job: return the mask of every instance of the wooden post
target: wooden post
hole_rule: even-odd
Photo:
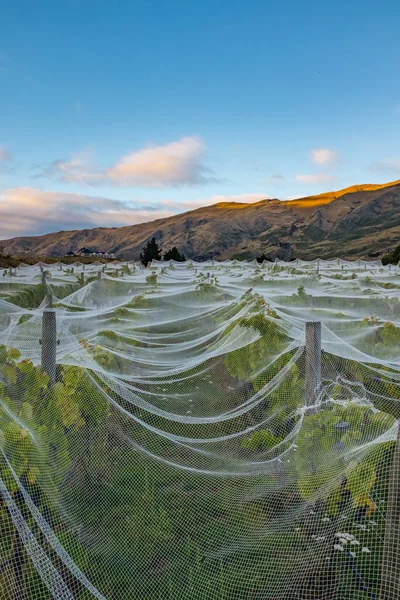
[[[47,373],[53,383],[55,382],[56,374],[56,358],[57,338],[56,315],[56,311],[52,308],[46,308],[43,310],[42,323],[41,356],[41,367],[43,372]]]
[[[399,426],[389,480],[386,519],[385,537],[384,542],[379,600],[398,600],[400,592],[400,428]]]
[[[44,308],[52,308],[53,306],[53,298],[52,294],[46,294],[45,299],[45,304]]]
[[[46,296],[47,293],[47,289],[46,272],[44,271],[42,271],[42,283],[43,291]]]
[[[321,322],[306,322],[305,325],[305,404],[308,406],[315,404],[316,396],[317,391],[321,383]]]

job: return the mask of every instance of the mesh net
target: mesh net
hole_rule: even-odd
[[[108,265],[26,265],[0,272],[0,599],[17,599],[270,600],[398,600],[400,593],[400,445],[397,434],[400,411],[400,269],[375,262],[305,261],[286,262],[154,262],[145,269],[131,262]]]

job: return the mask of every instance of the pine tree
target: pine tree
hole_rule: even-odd
[[[174,247],[168,251],[164,254],[164,260],[168,261],[169,260],[174,260],[177,262],[182,262],[186,261],[186,259],[184,255],[180,253],[176,247]]]
[[[156,241],[155,237],[154,237],[144,246],[143,251],[140,255],[140,259],[142,263],[145,267],[153,260],[161,260],[161,251]]]

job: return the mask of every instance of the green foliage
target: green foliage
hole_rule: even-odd
[[[224,358],[224,363],[230,375],[244,381],[248,381],[254,373],[258,373],[262,371],[266,364],[268,364],[268,359],[281,352],[284,348],[286,337],[280,328],[277,320],[267,314],[257,313],[252,316],[240,319],[238,323],[240,326],[255,329],[259,334],[259,338],[251,344],[231,352]],[[256,388],[261,385],[262,377],[259,384],[256,384]],[[230,328],[234,327],[233,323]]]
[[[156,273],[152,273],[152,274],[146,277],[146,282],[150,285],[154,287],[157,286],[158,281],[158,277]]]
[[[129,276],[133,274],[132,270],[127,266],[129,265],[123,264],[120,268],[121,272]]]
[[[316,413],[306,415],[299,434],[296,440],[297,448],[295,455],[296,468],[299,476],[298,487],[303,498],[315,498],[315,495],[325,489],[336,497],[338,486],[338,478],[345,471],[348,479],[347,486],[351,493],[354,505],[362,505],[375,482],[376,467],[381,457],[382,447],[377,449],[373,446],[368,449],[365,445],[392,427],[393,417],[380,413],[373,414],[369,407],[350,403],[346,405],[333,404],[325,406]],[[345,458],[362,445],[365,449],[363,458],[353,462]],[[337,427],[340,422],[348,425],[344,430]],[[333,390],[333,395],[340,393],[340,386]]]
[[[280,439],[276,436],[268,429],[263,429],[253,433],[248,437],[244,438],[241,443],[241,445],[244,449],[255,450],[267,450],[272,448],[279,443]]]

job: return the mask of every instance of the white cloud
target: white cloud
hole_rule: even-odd
[[[78,182],[93,185],[98,185],[103,183],[118,186],[135,187],[139,186],[150,187],[158,187],[192,185],[204,184],[214,180],[211,171],[201,162],[205,152],[205,143],[198,137],[186,137],[174,142],[158,146],[150,146],[130,153],[123,156],[113,165],[102,170],[96,169],[90,165],[90,157],[88,153],[82,153],[69,160],[56,160],[43,170],[38,176],[55,179],[65,182]]]
[[[168,207],[175,212],[182,212],[183,210],[187,211],[219,203],[230,203],[234,202],[239,203],[253,203],[258,202],[261,200],[267,199],[271,196],[259,193],[242,193],[244,194],[230,195],[216,195],[206,198],[184,201],[177,201],[165,199],[160,200],[159,205],[164,207]]]
[[[312,161],[317,164],[333,164],[338,160],[338,156],[336,152],[332,150],[324,148],[313,149],[311,153]]]
[[[396,159],[392,160],[387,160],[377,161],[371,164],[369,168],[372,171],[381,172],[390,171],[388,172],[399,173],[400,171],[400,159]]]
[[[222,202],[234,202],[249,203],[258,201],[266,198],[265,194],[252,193],[227,196],[217,195],[207,198],[183,202],[163,199],[151,205],[142,200],[127,202],[103,197],[80,194],[46,191],[34,188],[26,188],[20,187],[5,190],[0,193],[0,239],[6,239],[17,236],[39,235],[53,231],[89,228],[101,226],[108,227],[130,225],[151,221],[205,206]]]
[[[333,182],[335,178],[331,175],[323,173],[319,173],[315,174],[302,174],[296,175],[296,180],[302,183],[314,184],[323,183]]]
[[[304,198],[304,194],[293,194],[295,195],[290,195],[285,198],[285,200],[289,201],[298,199],[303,198]]]

